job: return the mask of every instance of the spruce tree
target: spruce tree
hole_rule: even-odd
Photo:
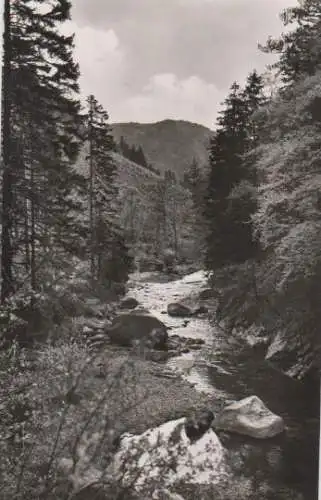
[[[3,46],[2,88],[2,136],[1,140],[2,154],[2,228],[1,251],[1,299],[2,303],[13,292],[13,275],[12,236],[11,234],[13,221],[13,181],[12,140],[12,85],[13,81],[11,64],[12,54],[11,25],[11,13],[10,0],[5,0],[4,7],[4,23]]]
[[[228,215],[229,202],[228,197],[232,189],[242,178],[241,160],[246,136],[245,126],[246,122],[246,108],[239,84],[235,83],[231,86],[231,91],[224,103],[225,107],[218,119],[219,126],[210,143],[210,172],[208,182],[208,188],[206,196],[205,217],[208,227],[206,246],[205,264],[207,269],[213,270],[235,260],[235,241],[232,231],[233,221]]]
[[[11,154],[16,158],[10,160],[10,175],[3,173],[3,214],[11,213],[14,224],[14,232],[11,220],[5,220],[2,235],[2,247],[11,249],[11,256],[8,260],[8,252],[2,252],[2,267],[9,269],[2,276],[2,300],[4,301],[18,284],[25,281],[25,277],[21,277],[20,266],[30,267],[31,285],[35,289],[37,280],[36,275],[44,256],[54,246],[61,258],[62,253],[72,251],[70,247],[75,212],[77,205],[73,193],[80,180],[71,167],[78,154],[79,142],[78,138],[79,118],[78,82],[79,70],[73,59],[73,36],[64,36],[59,30],[61,24],[70,19],[70,2],[66,0],[55,0],[43,8],[43,0],[27,1],[17,0],[11,4],[7,17],[10,21],[6,36],[10,41],[10,56],[8,61],[8,45],[4,44],[5,75],[10,74],[10,122],[2,130],[2,142],[10,145]],[[5,278],[11,274],[9,287]],[[11,242],[8,248],[8,233]],[[5,207],[11,205],[9,212]]]
[[[202,180],[201,170],[199,164],[194,157],[186,172],[184,175],[184,185],[191,193],[192,198],[195,209],[196,210],[200,208],[201,201],[202,197],[202,184],[203,178]]]
[[[90,240],[89,245],[92,277],[95,281],[109,285],[113,282],[126,281],[130,265],[130,261],[122,230],[118,222],[117,209],[117,198],[118,190],[115,182],[117,173],[117,168],[112,156],[116,146],[111,131],[108,114],[92,94],[87,98],[88,112],[86,118],[87,137],[89,146],[88,158],[89,166],[89,201],[90,223]]]
[[[272,66],[276,71],[280,73],[284,86],[289,86],[303,77],[313,75],[320,66],[321,54],[321,43],[320,39],[321,19],[321,6],[319,0],[303,0],[299,6],[286,9],[282,12],[281,17],[285,26],[295,26],[292,30],[287,29],[279,38],[270,38],[265,45],[260,47],[264,52],[271,53],[275,53],[279,55],[277,62]]]
[[[254,256],[258,248],[253,236],[251,217],[255,210],[255,197],[256,175],[254,158],[249,153],[254,146],[257,134],[252,117],[253,113],[263,102],[262,91],[263,87],[261,78],[255,71],[249,75],[244,91],[236,82],[232,85],[230,93],[224,103],[225,107],[218,120],[218,128],[210,144],[210,171],[206,196],[204,215],[207,225],[205,263],[207,270],[214,270],[228,264],[240,263]]]

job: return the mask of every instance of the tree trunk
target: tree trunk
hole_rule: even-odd
[[[25,256],[25,270],[27,274],[29,274],[31,266],[30,245],[29,224],[29,207],[28,198],[29,197],[25,196],[24,201],[24,234]],[[25,167],[24,172],[24,182],[26,186],[28,177]]]
[[[10,30],[11,26],[10,17],[10,0],[4,0],[4,23],[3,46],[4,53],[3,57],[2,80],[2,165],[3,170],[2,177],[2,224],[1,247],[1,303],[4,303],[7,298],[12,294],[14,288],[13,283],[13,271],[12,236],[11,234],[13,222],[13,175],[11,162],[12,154],[11,125],[11,110],[12,106],[11,85],[11,41]]]
[[[91,271],[91,275],[94,280],[95,276],[95,237],[94,202],[94,170],[93,147],[93,99],[90,99],[89,120],[89,173],[90,179],[89,196],[90,236],[91,239],[90,244],[90,257]]]
[[[36,290],[36,232],[35,228],[36,220],[36,191],[34,171],[34,167],[31,165],[30,181],[31,199],[31,232],[30,236],[31,242],[31,253],[30,257],[31,269],[31,286],[32,290]]]

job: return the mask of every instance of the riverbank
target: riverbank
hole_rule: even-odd
[[[90,352],[87,346],[71,341],[55,347],[44,347],[32,352],[32,358],[27,350],[3,352],[1,360],[0,423],[0,441],[2,452],[0,471],[2,488],[1,498],[13,498],[16,490],[20,490],[15,498],[38,498],[46,478],[54,491],[45,498],[56,499],[54,483],[63,481],[59,468],[59,460],[72,458],[71,450],[84,434],[103,433],[104,439],[100,443],[101,450],[93,460],[92,466],[107,462],[113,454],[116,438],[124,432],[139,433],[168,421],[186,416],[193,410],[215,405],[205,395],[198,392],[187,382],[178,377],[166,378],[160,365],[131,355],[123,350],[107,347],[100,353]]]

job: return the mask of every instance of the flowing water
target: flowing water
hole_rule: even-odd
[[[251,481],[252,489],[261,493],[253,494],[253,500],[316,500],[318,487],[319,415],[320,406],[319,389],[310,383],[305,384],[293,380],[275,369],[265,361],[262,356],[244,343],[228,338],[223,331],[212,326],[207,319],[192,318],[187,321],[180,318],[171,318],[166,313],[167,305],[191,295],[197,295],[201,289],[206,287],[206,277],[202,271],[173,281],[166,281],[155,275],[144,273],[131,276],[129,295],[135,297],[141,305],[165,323],[169,328],[169,334],[182,335],[186,337],[201,338],[206,342],[202,350],[182,355],[171,359],[168,363],[168,368],[181,372],[184,377],[193,383],[196,389],[215,395],[218,402],[218,408],[229,402],[254,394],[264,401],[270,410],[282,416],[285,421],[286,431],[283,435],[270,440],[256,440],[241,436],[222,434],[220,438],[227,449],[234,475],[243,481],[247,478]],[[236,494],[235,499],[241,498]]]

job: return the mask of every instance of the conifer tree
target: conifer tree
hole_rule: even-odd
[[[233,223],[228,216],[228,210],[229,206],[228,197],[232,189],[242,178],[241,162],[246,134],[245,130],[246,120],[246,110],[242,92],[238,84],[234,83],[231,88],[231,92],[225,101],[225,108],[219,117],[218,122],[219,127],[210,143],[210,172],[206,197],[205,216],[208,226],[205,261],[207,269],[212,270],[234,260],[235,256],[235,241],[231,229]]]
[[[210,144],[210,169],[204,214],[207,224],[207,232],[205,262],[207,269],[212,270],[219,268],[227,264],[242,262],[250,258],[256,253],[257,245],[253,238],[251,216],[255,210],[255,196],[256,174],[253,157],[247,153],[253,148],[256,138],[256,131],[252,116],[254,112],[263,102],[262,91],[263,87],[261,78],[255,71],[249,75],[244,91],[236,82],[232,85],[230,94],[224,102],[225,106],[218,120],[218,128]]]
[[[4,43],[4,61],[6,68],[3,76],[10,74],[10,120],[2,130],[2,142],[10,145],[10,155],[16,157],[9,160],[10,175],[3,173],[3,211],[5,218],[2,234],[2,247],[10,250],[2,252],[2,267],[8,270],[2,274],[2,302],[6,299],[21,280],[20,266],[30,267],[31,287],[36,288],[36,272],[49,248],[55,247],[59,253],[73,251],[71,243],[71,231],[74,226],[74,212],[77,208],[72,192],[81,180],[71,168],[78,154],[79,142],[78,136],[79,120],[78,82],[79,70],[73,59],[73,36],[65,36],[59,30],[61,24],[69,19],[71,4],[66,0],[55,0],[46,6],[46,11],[41,0],[31,1],[18,0],[10,4],[10,11],[7,16],[9,23],[6,37],[10,39],[10,49]],[[6,216],[11,212],[11,220]],[[23,262],[23,254],[28,262]]]
[[[204,243],[205,223],[203,215],[204,205],[204,197],[206,193],[206,179],[204,174],[203,174],[199,165],[194,157],[192,162],[184,176],[184,187],[186,187],[191,197],[191,203],[192,207],[190,221],[190,227],[192,232],[195,236],[194,252],[193,253],[195,259],[201,261],[204,250],[205,241]]]
[[[202,180],[201,170],[199,164],[194,157],[184,176],[184,184],[191,193],[192,198],[195,210],[199,210],[202,199],[202,184],[203,178]]]
[[[2,154],[2,228],[1,251],[1,275],[2,279],[1,288],[1,299],[2,303],[12,293],[13,287],[12,237],[11,233],[12,229],[13,205],[13,181],[12,168],[13,164],[11,155],[12,149],[12,128],[11,124],[12,118],[12,96],[11,92],[12,84],[12,77],[11,60],[12,56],[11,25],[11,19],[10,0],[5,0],[4,7],[4,23],[3,46],[2,88],[2,136],[1,140]]]
[[[118,192],[115,182],[115,178],[117,174],[117,168],[112,156],[116,148],[108,121],[109,115],[91,94],[87,99],[88,111],[86,118],[87,137],[89,145],[88,159],[89,163],[89,201],[90,223],[90,240],[89,244],[90,250],[91,272],[93,279],[99,282],[109,282],[126,280],[130,265],[130,261],[121,228],[120,228],[117,215],[117,196]]]
[[[312,76],[320,65],[321,55],[321,42],[320,38],[321,20],[321,6],[319,0],[302,0],[299,6],[286,9],[281,13],[281,18],[285,26],[295,26],[292,30],[287,29],[279,38],[269,38],[265,46],[260,46],[263,51],[269,53],[277,53],[279,57],[276,63],[272,67],[280,73],[284,86],[288,86],[305,76]]]

